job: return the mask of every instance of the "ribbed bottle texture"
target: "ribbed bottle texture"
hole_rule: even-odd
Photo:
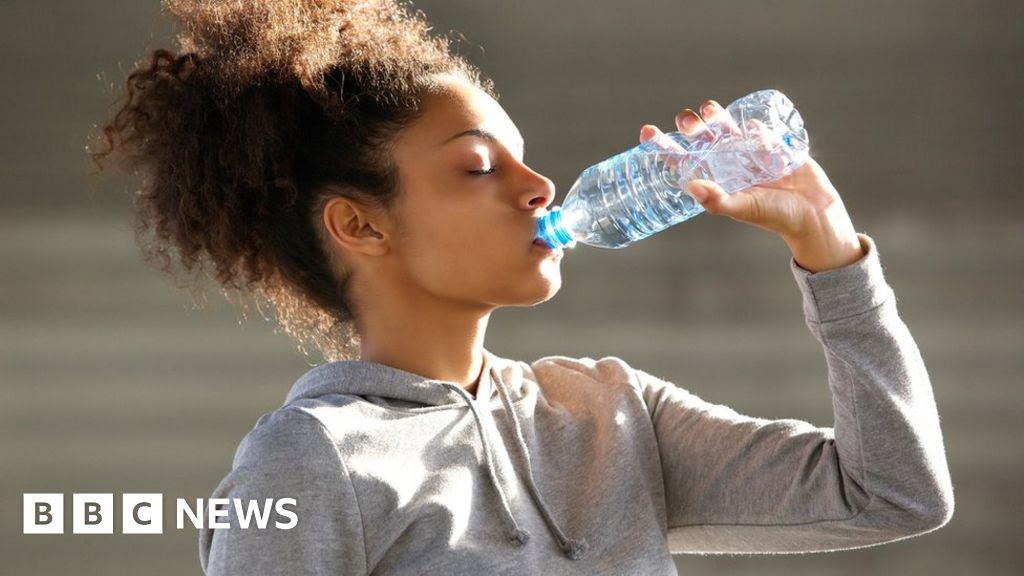
[[[802,119],[790,100],[780,92],[768,89],[752,93],[729,104],[726,108],[738,131],[722,121],[710,124],[708,132],[699,138],[688,138],[680,132],[667,133],[585,169],[567,194],[562,206],[553,208],[539,223],[536,236],[552,247],[572,247],[577,242],[605,248],[619,248],[700,214],[704,209],[686,190],[687,183],[694,179],[713,180],[729,193],[777,179],[793,171],[805,162],[809,152],[809,141]]]

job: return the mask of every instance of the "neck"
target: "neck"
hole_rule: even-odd
[[[483,366],[484,341],[490,310],[473,310],[455,305],[397,297],[378,298],[378,305],[365,305],[360,308],[359,328],[361,344],[360,359],[383,364],[429,378],[458,383],[471,393],[475,393]]]

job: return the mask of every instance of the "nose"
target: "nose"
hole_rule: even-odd
[[[519,197],[520,206],[524,209],[532,211],[547,207],[553,202],[555,191],[555,187],[552,181],[548,178],[531,169],[523,163],[522,168],[523,185]]]

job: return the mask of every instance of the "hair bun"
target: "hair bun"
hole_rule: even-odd
[[[419,13],[409,13],[402,4],[391,0],[164,0],[164,9],[178,20],[182,28],[178,40],[182,51],[194,53],[202,59],[205,77],[224,93],[231,95],[266,80],[296,81],[313,93],[324,91],[324,75],[339,62],[347,62],[347,67],[369,72],[391,70],[390,61],[405,59],[422,52],[424,39],[428,36],[429,26]],[[435,39],[438,48],[447,51],[447,40]]]

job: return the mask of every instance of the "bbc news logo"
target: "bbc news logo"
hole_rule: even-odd
[[[293,498],[250,500],[218,498],[196,499],[194,507],[187,499],[177,498],[175,502],[176,529],[184,529],[187,520],[194,528],[228,529],[232,527],[229,517],[234,516],[240,529],[266,529],[271,526],[278,529],[288,530],[297,526],[298,518],[294,510],[297,501]],[[71,498],[72,534],[112,534],[114,530],[114,493],[74,493]],[[163,534],[163,495],[158,493],[124,493],[121,498],[121,534]],[[23,498],[23,534],[63,534],[65,526],[64,517],[64,493],[24,493]]]

